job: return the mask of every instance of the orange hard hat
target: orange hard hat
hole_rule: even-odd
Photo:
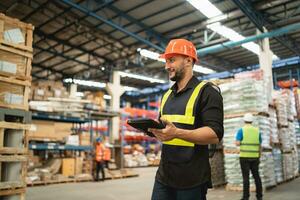
[[[160,55],[160,58],[167,58],[171,56],[171,55],[178,54],[187,56],[192,57],[195,61],[196,62],[198,61],[196,48],[195,47],[193,43],[185,39],[172,39],[168,44],[165,50],[165,53]]]

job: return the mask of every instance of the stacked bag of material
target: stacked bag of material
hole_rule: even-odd
[[[300,155],[299,157],[300,153],[300,128],[299,123],[296,119],[294,122],[295,133],[296,137],[296,145],[297,143],[296,147],[298,147],[294,150],[298,152],[298,172],[300,172]]]
[[[271,128],[270,121],[268,117],[257,115],[259,116],[255,116],[254,125],[254,126],[259,127],[259,128],[261,134],[262,140],[262,144],[263,149],[272,149],[271,145],[270,144],[271,132]]]
[[[262,185],[265,187],[273,186],[276,185],[276,178],[274,164],[274,160],[272,152],[262,152],[260,160],[260,174],[262,182]]]
[[[283,180],[283,173],[282,158],[282,154],[280,148],[274,147],[272,150],[274,161],[274,166],[276,182],[279,183],[281,183]]]
[[[300,145],[300,128],[299,123],[296,119],[294,122],[295,133],[296,137],[296,141],[297,145]]]
[[[291,140],[291,135],[289,131],[289,128],[280,128],[279,131],[279,136],[282,147],[283,152],[290,152],[292,149],[291,142],[290,138]]]
[[[298,148],[298,171],[300,174],[300,155],[299,157],[300,153],[300,148]]]
[[[247,80],[240,80],[219,85],[222,92],[223,99],[224,105],[224,111],[225,115],[228,114],[233,114],[247,112],[268,112],[268,100],[264,82],[260,80],[246,79]]]
[[[225,155],[224,153],[225,167],[225,172],[226,182],[231,186],[240,186],[240,188],[243,184],[242,175],[239,162],[239,154],[227,153]],[[259,169],[263,187],[266,187],[276,185],[276,174],[274,166],[274,159],[272,153],[273,152],[262,152]],[[250,184],[252,186],[254,186],[254,180],[251,173]]]
[[[277,123],[277,116],[275,108],[270,107],[269,110],[269,116],[270,114],[269,118],[271,130],[271,137],[270,139],[272,143],[279,143],[279,139]]]
[[[292,122],[288,122],[288,129],[290,136],[290,144],[292,147],[296,146],[297,142],[297,138],[296,137],[294,123]]]
[[[211,171],[211,175],[212,181],[213,186],[217,186],[225,184],[225,178],[224,161],[224,156],[222,151],[216,151],[213,157],[214,158],[210,158]]]
[[[290,179],[294,177],[294,166],[293,157],[292,153],[284,153],[283,155],[282,153],[283,159],[283,170],[284,180],[286,180]]]
[[[299,173],[299,164],[298,159],[299,161],[299,157],[298,152],[296,147],[294,151],[292,151],[293,163],[293,172],[294,176],[297,176]]]
[[[276,107],[277,113],[277,121],[279,126],[288,126],[288,119],[287,106],[287,102],[284,97],[283,99],[281,92],[280,91],[276,91],[275,93],[274,91],[274,102]]]
[[[224,121],[224,134],[225,132],[223,139],[223,145],[224,149],[237,149],[237,147],[235,143],[235,139],[237,131],[243,126],[244,122],[242,117],[236,117],[238,118],[234,118],[226,119]]]
[[[226,153],[224,154],[225,170],[225,176],[227,184],[231,185],[232,186],[242,186],[243,184],[242,174],[239,161],[239,154],[231,153]],[[251,177],[250,181],[251,185],[255,185]]]

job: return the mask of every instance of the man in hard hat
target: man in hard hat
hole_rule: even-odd
[[[156,176],[152,194],[152,200],[185,200],[189,199],[196,200],[205,200],[208,187],[211,187],[211,173],[210,169],[208,144],[216,144],[222,139],[224,130],[223,127],[223,101],[218,88],[210,83],[203,81],[199,81],[193,74],[193,66],[198,61],[196,49],[192,42],[184,39],[174,39],[170,41],[161,57],[166,61],[165,68],[169,75],[169,79],[176,82],[164,95],[161,102],[160,113],[160,120],[167,126],[163,129],[149,129],[162,143],[162,154],[160,164]]]
[[[261,135],[258,128],[252,125],[253,120],[253,116],[250,112],[244,115],[245,126],[238,130],[236,137],[236,145],[240,147],[240,163],[243,179],[243,195],[242,200],[248,200],[250,196],[249,191],[249,172],[251,172],[255,181],[256,189],[256,196],[258,200],[262,200],[262,185],[259,173],[259,169],[260,147],[261,141],[262,143]]]
[[[99,136],[96,140],[95,154],[96,168],[96,176],[95,180],[98,181],[99,181],[99,173],[101,170],[102,178],[101,176],[101,181],[104,181],[105,179],[104,164],[104,155],[105,147],[103,143],[102,144],[102,140]]]

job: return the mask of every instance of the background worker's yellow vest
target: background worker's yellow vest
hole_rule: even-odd
[[[240,150],[240,157],[247,158],[259,158],[260,143],[259,138],[259,129],[251,125],[246,125],[242,128],[243,132],[243,140],[241,141]]]

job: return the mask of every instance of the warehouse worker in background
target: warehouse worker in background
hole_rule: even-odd
[[[262,185],[259,173],[259,164],[260,152],[261,148],[260,145],[262,142],[261,135],[258,128],[254,127],[252,124],[253,120],[253,116],[250,112],[244,115],[244,120],[245,124],[243,128],[239,129],[239,130],[236,136],[236,145],[240,147],[240,162],[243,179],[243,195],[242,200],[248,200],[250,196],[249,191],[249,175],[250,169],[254,178],[256,187],[256,196],[258,200],[262,200]]]
[[[213,84],[198,80],[193,74],[193,66],[198,60],[195,46],[190,41],[183,39],[175,39],[170,41],[166,48],[165,53],[160,56],[166,60],[165,68],[169,75],[169,79],[176,82],[163,96],[160,109],[160,120],[167,126],[163,129],[149,129],[159,140],[163,142],[161,161],[156,176],[152,194],[152,200],[206,200],[207,189],[211,186],[211,173],[210,169],[208,144],[215,144],[222,140],[224,130],[223,127],[223,101],[218,87],[214,86]]]
[[[104,165],[108,170],[109,168],[109,162],[111,159],[111,151],[109,143],[106,142],[105,145],[103,160],[104,160]]]
[[[96,181],[99,181],[99,173],[101,169],[102,176],[101,181],[103,181],[105,180],[104,163],[104,155],[105,147],[103,143],[102,144],[102,140],[99,136],[96,140],[95,154],[96,168]]]

